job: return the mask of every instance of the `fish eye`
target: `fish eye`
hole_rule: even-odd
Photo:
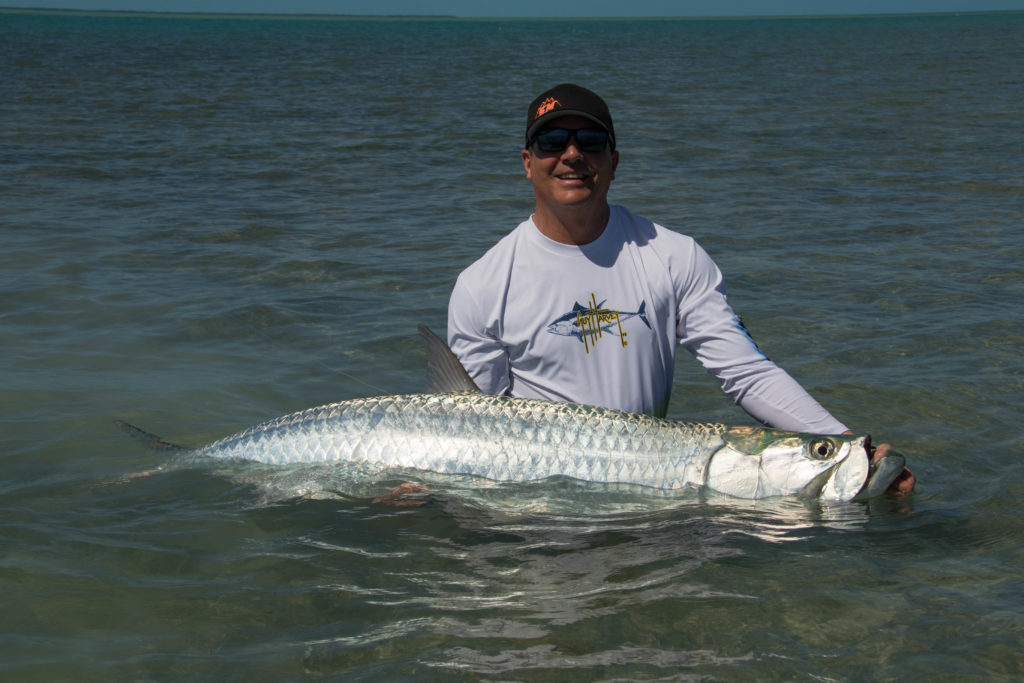
[[[811,442],[809,446],[809,451],[811,456],[820,459],[825,459],[831,457],[836,451],[836,446],[833,440],[827,439],[819,439]]]

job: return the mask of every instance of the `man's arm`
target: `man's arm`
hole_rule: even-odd
[[[742,366],[734,366],[723,369],[715,375],[722,383],[724,391],[729,395],[749,414],[762,423],[778,429],[823,434],[840,434],[847,430],[846,426],[834,417],[817,401],[790,375],[771,361],[766,358],[760,361]]]
[[[848,428],[837,420],[788,374],[765,356],[755,343],[727,301],[722,274],[709,255],[698,245],[694,244],[677,285],[680,289],[677,319],[677,338],[721,384],[723,391],[749,414],[760,422],[774,428],[824,434],[840,434]]]
[[[453,289],[448,308],[448,344],[475,383],[485,394],[502,395],[510,392],[510,364],[507,351],[489,325],[472,293],[460,277]]]

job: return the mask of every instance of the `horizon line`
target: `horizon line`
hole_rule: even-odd
[[[277,12],[197,11],[41,8],[0,5],[0,13],[49,14],[73,14],[90,15],[217,18],[253,18],[276,17],[293,19],[392,20],[467,20],[500,21],[604,21],[631,20],[673,20],[692,21],[770,19],[816,19],[951,16],[997,14],[1024,14],[1024,8],[1004,10],[975,10],[920,12],[889,12],[790,14],[724,15],[657,15],[580,17],[566,16],[497,16],[441,14],[377,14]]]

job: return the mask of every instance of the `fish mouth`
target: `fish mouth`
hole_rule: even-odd
[[[864,500],[884,493],[905,468],[905,457],[901,454],[890,450],[883,457],[874,457],[870,463],[868,477],[861,490],[852,500]]]

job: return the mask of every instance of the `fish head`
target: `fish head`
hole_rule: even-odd
[[[708,488],[725,494],[751,499],[793,495],[830,501],[849,501],[866,491],[874,492],[877,484],[872,485],[879,469],[869,461],[870,437],[850,435],[815,435],[751,427],[732,427],[721,435],[723,443],[708,464],[706,482]],[[888,464],[883,479],[891,468]]]

